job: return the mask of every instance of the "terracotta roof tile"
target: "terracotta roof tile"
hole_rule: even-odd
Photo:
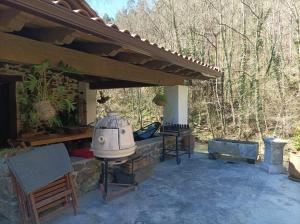
[[[88,17],[93,20],[100,23],[104,24],[109,27],[123,33],[127,34],[136,39],[144,42],[156,47],[160,48],[160,49],[188,60],[206,67],[213,70],[220,72],[221,72],[219,68],[203,63],[193,58],[182,55],[180,53],[176,52],[170,52],[172,51],[161,46],[159,46],[155,43],[151,43],[150,41],[146,39],[142,39],[139,35],[135,34],[132,34],[130,31],[126,30],[120,30],[116,24],[106,24],[102,18],[98,17],[97,13],[87,4],[85,0],[47,0],[49,1],[56,5],[58,5],[74,12],[74,13],[82,15]]]

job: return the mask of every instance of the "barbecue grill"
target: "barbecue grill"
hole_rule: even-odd
[[[175,124],[167,123],[162,126],[161,130],[161,134],[163,137],[163,148],[161,157],[161,161],[164,161],[166,156],[171,156],[176,158],[177,165],[181,163],[181,159],[180,157],[185,154],[188,154],[189,159],[191,156],[191,145],[190,138],[188,138],[188,149],[186,150],[182,150],[179,146],[179,139],[186,136],[190,136],[192,132],[189,126],[190,125],[182,124]],[[167,148],[165,139],[168,135],[169,136],[175,137],[175,148]]]

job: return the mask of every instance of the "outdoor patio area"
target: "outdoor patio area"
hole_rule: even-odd
[[[300,184],[288,179],[287,175],[270,175],[263,171],[256,165],[252,165],[242,161],[215,160],[208,160],[206,153],[195,153],[191,159],[183,158],[182,163],[177,166],[174,160],[169,160],[156,166],[154,176],[141,184],[136,192],[132,192],[109,202],[104,202],[98,190],[91,192],[79,199],[80,212],[76,217],[70,210],[47,224],[73,224],[126,223],[130,224],[169,223],[197,223],[214,224],[223,223],[284,224],[282,223],[299,224],[300,216]]]

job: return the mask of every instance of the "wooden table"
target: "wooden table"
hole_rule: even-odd
[[[87,139],[92,138],[93,132],[93,130],[92,129],[88,129],[86,132],[78,134],[52,134],[40,135],[32,137],[22,138],[17,140],[19,141],[27,143],[31,146],[39,146],[43,145],[52,144],[58,143],[71,141],[78,140]]]

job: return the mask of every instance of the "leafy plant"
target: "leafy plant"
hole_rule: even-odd
[[[155,90],[156,94],[152,101],[154,103],[158,106],[165,106],[167,102],[167,97],[164,93],[164,92],[163,88],[159,87],[158,86]]]
[[[52,128],[61,127],[63,123],[59,114],[57,114],[45,122],[40,121],[38,114],[33,105],[38,102],[45,101],[49,101],[54,108],[56,112],[60,113],[64,112],[69,113],[75,110],[75,103],[73,99],[67,95],[66,91],[64,86],[55,84],[54,81],[58,79],[64,72],[69,71],[75,71],[69,65],[65,65],[61,62],[59,66],[60,70],[55,72],[51,70],[51,66],[48,60],[42,63],[34,66],[31,73],[27,75],[19,92],[19,101],[21,113],[21,120],[23,124],[23,128],[26,131],[32,130],[42,126]]]
[[[167,102],[167,98],[165,94],[158,93],[153,99],[153,101],[156,105],[160,106],[164,106]]]

